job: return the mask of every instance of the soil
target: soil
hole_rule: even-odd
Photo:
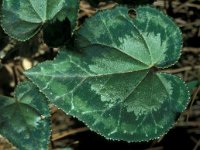
[[[169,69],[166,69],[165,71],[179,76],[184,79],[187,83],[191,83],[191,101],[186,111],[182,113],[176,125],[165,135],[158,140],[154,140],[149,142],[133,143],[110,141],[105,139],[101,136],[89,130],[85,125],[74,118],[66,115],[60,110],[53,106],[52,107],[52,137],[51,142],[49,145],[52,149],[57,150],[66,148],[75,150],[112,149],[137,150],[196,150],[200,149],[200,84],[197,83],[200,81],[200,0],[158,0],[153,3],[154,6],[163,10],[174,20],[181,29],[183,33],[183,41],[184,39],[182,55],[178,63]],[[25,43],[18,42],[8,37],[0,27],[0,95],[12,96],[14,89],[19,82],[25,80],[23,73],[23,71],[28,69],[40,62],[47,60],[52,59],[56,56],[58,49],[49,47],[45,44],[44,44],[40,34]],[[86,2],[82,0],[80,5],[79,22],[80,26],[85,20],[85,19],[95,14],[96,10],[110,8],[115,4],[111,2],[103,3],[102,1],[96,8],[91,6]],[[11,150],[15,149],[7,140],[0,136],[0,150]]]

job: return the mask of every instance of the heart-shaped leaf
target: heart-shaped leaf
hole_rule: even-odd
[[[2,11],[2,26],[6,33],[10,36],[21,41],[24,41],[31,38],[32,37],[40,30],[45,23],[50,23],[55,21],[56,20],[62,21],[67,18],[71,23],[71,29],[74,29],[76,25],[78,9],[79,7],[79,0],[3,0]]]
[[[4,136],[18,148],[22,150],[47,150],[50,134],[50,120],[49,116],[50,114],[47,101],[44,95],[38,91],[37,87],[30,82],[27,81],[20,84],[16,89],[15,94],[15,98],[12,98],[0,96],[0,133]]]
[[[136,18],[129,17],[129,9],[125,7],[117,7],[111,10],[100,11],[93,17],[87,20],[83,26],[76,32],[76,44],[80,47],[79,52],[62,51],[55,60],[43,63],[26,72],[26,75],[35,83],[51,102],[55,104],[69,114],[75,116],[84,122],[93,130],[109,139],[132,141],[142,141],[156,138],[167,132],[172,126],[177,118],[177,115],[184,110],[188,102],[189,96],[186,85],[177,76],[154,71],[156,67],[167,67],[176,62],[180,55],[181,41],[181,34],[178,28],[169,18],[159,11],[154,8],[146,7],[140,7],[135,10],[137,14]]]

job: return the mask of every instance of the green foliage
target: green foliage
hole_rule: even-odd
[[[192,91],[200,85],[200,80],[195,80],[188,82],[187,85],[190,92],[192,93]]]
[[[29,39],[39,32],[43,25],[47,23],[48,24],[53,22],[57,20],[62,21],[64,21],[67,17],[71,24],[71,27],[67,27],[73,29],[74,29],[76,25],[78,9],[79,7],[79,0],[41,0],[43,1],[37,0],[3,0],[2,9],[2,20],[1,24],[6,33],[10,36],[18,40],[23,41]]]
[[[4,136],[18,148],[24,150],[46,150],[49,142],[50,132],[50,120],[49,116],[50,114],[47,101],[44,95],[38,91],[37,87],[30,82],[26,81],[18,85],[15,91],[15,98],[12,98],[0,96],[0,133]]]
[[[168,131],[172,126],[176,120],[177,115],[184,110],[188,102],[189,96],[187,88],[183,81],[173,75],[163,73],[159,71],[155,71],[155,68],[165,68],[171,66],[179,59],[182,42],[182,38],[179,28],[165,15],[154,8],[148,7],[140,7],[136,8],[136,18],[129,17],[129,8],[118,6],[111,10],[100,11],[94,16],[86,21],[84,25],[75,33],[76,48],[77,52],[71,52],[63,49],[54,61],[49,61],[38,65],[25,73],[30,80],[39,87],[40,91],[45,94],[51,103],[55,104],[69,114],[78,118],[86,124],[93,130],[109,139],[131,141],[145,141],[159,137]]]
[[[160,137],[170,129],[177,119],[177,117],[186,107],[188,103],[189,95],[187,87],[183,81],[176,76],[164,73],[163,74],[161,69],[166,68],[176,63],[180,56],[180,51],[182,44],[182,37],[179,28],[175,25],[171,19],[157,9],[146,6],[138,7],[130,11],[126,6],[118,6],[110,10],[99,11],[96,15],[88,19],[78,30],[74,32],[78,16],[79,0],[45,0],[41,1],[37,0],[3,0],[1,15],[1,24],[5,32],[12,37],[21,41],[29,39],[43,29],[43,33],[44,41],[50,46],[56,47],[67,43],[70,38],[71,42],[69,47],[74,44],[70,49],[62,48],[57,57],[52,61],[44,62],[24,73],[31,81],[26,81],[18,85],[15,91],[15,98],[12,98],[0,96],[0,133],[20,149],[24,150],[47,149],[47,145],[50,137],[50,124],[48,104],[47,100],[51,103],[56,105],[67,113],[78,118],[90,127],[90,129],[104,136],[108,139],[129,141],[127,142],[146,141]],[[114,0],[121,4],[127,4],[132,6],[141,5],[154,2],[153,0],[131,1]],[[100,1],[109,1],[107,0],[87,0],[96,5]],[[194,82],[188,86],[196,86],[198,83]],[[130,15],[133,11],[137,16]]]

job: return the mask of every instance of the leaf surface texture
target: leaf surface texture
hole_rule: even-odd
[[[16,89],[15,94],[15,98],[11,98],[2,96],[0,96],[0,134],[4,136],[18,148],[25,150],[36,150],[34,149],[42,150],[46,150],[48,146],[51,129],[50,131],[50,120],[49,116],[50,114],[47,101],[44,95],[41,93],[39,91],[35,85],[28,81],[24,82],[19,84]]]
[[[52,103],[63,109],[66,113],[76,117],[84,122],[93,130],[109,139],[131,141],[146,141],[152,139],[158,138],[169,130],[177,119],[177,115],[184,110],[188,102],[189,96],[187,88],[182,80],[173,75],[153,71],[152,67],[163,68],[170,66],[176,62],[179,58],[182,39],[181,34],[178,28],[169,18],[159,11],[154,8],[148,7],[140,7],[136,8],[136,18],[132,18],[128,15],[129,9],[125,7],[118,6],[111,10],[100,11],[94,16],[87,20],[83,26],[75,33],[76,44],[78,50],[74,52],[62,50],[55,60],[43,63],[26,72],[27,77],[35,84],[36,84]]]

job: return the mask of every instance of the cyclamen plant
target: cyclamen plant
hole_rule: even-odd
[[[56,30],[45,30],[57,21],[62,23],[66,19],[69,23],[70,35],[51,45],[60,45],[72,36],[74,46],[63,46],[60,50],[58,56],[52,61],[47,61],[39,64],[24,73],[29,80],[20,83],[16,88],[14,98],[0,96],[0,133],[4,136],[18,148],[23,150],[48,149],[51,131],[50,113],[48,105],[53,104],[64,111],[64,112],[77,118],[83,122],[92,130],[98,133],[108,139],[117,140],[122,140],[130,142],[146,141],[158,138],[166,133],[173,126],[177,119],[177,115],[184,111],[189,101],[189,95],[186,84],[178,77],[174,75],[163,73],[162,69],[169,67],[176,63],[180,56],[182,44],[182,38],[180,30],[170,18],[159,10],[150,6],[138,6],[130,9],[135,11],[136,17],[134,18],[129,15],[130,10],[127,6],[119,5],[107,10],[99,11],[93,16],[85,21],[85,22],[78,30],[76,25],[78,13],[79,5],[78,0],[12,0],[3,0],[2,9],[1,25],[5,32],[11,37],[20,41],[24,41],[29,39],[43,29],[45,34],[53,36],[56,34],[50,34]]]

